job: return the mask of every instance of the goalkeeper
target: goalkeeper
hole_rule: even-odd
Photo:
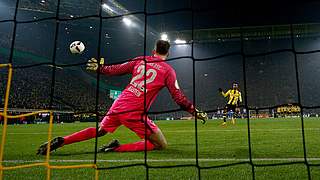
[[[94,127],[87,128],[64,137],[57,137],[50,141],[50,152],[60,147],[74,143],[102,136],[109,133],[113,133],[119,126],[124,125],[140,137],[140,141],[127,144],[120,144],[118,140],[113,140],[109,143],[99,148],[99,152],[108,152],[112,151],[121,152],[128,152],[150,150],[158,149],[159,150],[167,148],[167,142],[165,137],[157,125],[153,123],[145,113],[145,110],[148,111],[151,105],[162,88],[167,87],[171,95],[175,102],[188,112],[194,115],[204,123],[207,118],[207,114],[196,109],[193,105],[187,98],[179,87],[175,71],[170,65],[165,62],[169,54],[170,44],[166,41],[158,40],[152,56],[138,57],[126,63],[115,65],[103,65],[98,69],[98,65],[97,60],[93,58],[87,62],[87,70],[94,72],[100,71],[102,73],[110,76],[119,75],[132,74],[131,80],[125,89],[114,103],[106,114],[99,126],[98,130]],[[37,154],[45,155],[47,151],[47,147],[48,141],[39,147]]]
[[[232,87],[232,89],[230,89],[225,93],[220,87],[218,90],[221,94],[223,96],[229,99],[224,109],[223,116],[223,121],[222,125],[225,126],[226,126],[227,113],[228,114],[231,116],[231,120],[232,124],[235,124],[235,118],[236,108],[237,110],[239,105],[242,101],[241,92],[240,92],[238,83],[237,82],[233,82]]]

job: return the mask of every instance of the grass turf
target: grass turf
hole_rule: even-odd
[[[304,156],[300,118],[282,118],[278,119],[250,119],[251,148],[254,165],[255,179],[308,179],[307,168],[303,163],[277,166],[267,166],[270,164],[277,163],[302,162]],[[198,150],[199,166],[205,168],[200,170],[201,179],[252,179],[252,167],[249,163],[220,167],[212,167],[244,162],[248,162],[249,154],[247,120],[237,120],[236,126],[229,123],[227,127],[220,127],[221,120],[210,120],[204,125],[198,122]],[[199,172],[196,166],[195,121],[156,121],[157,125],[161,128],[169,143],[168,149],[163,151],[152,151],[147,153],[150,179],[198,179]],[[12,166],[44,161],[46,157],[34,155],[38,146],[47,140],[47,124],[40,124],[36,125],[8,125],[3,166]],[[88,164],[93,163],[95,139],[66,146],[51,154],[51,165],[65,165]],[[304,123],[307,155],[310,164],[320,164],[320,118],[307,118]],[[101,168],[107,168],[133,164],[139,164],[144,163],[145,152],[137,152],[133,153],[109,153],[97,155],[97,165]],[[145,179],[147,171],[144,165],[99,171],[99,179]],[[4,172],[4,179],[46,179],[46,167],[34,167],[14,170],[8,170]],[[52,179],[94,179],[94,170],[89,168],[80,169],[52,169]],[[114,138],[119,139],[121,143],[127,143],[139,140],[135,134],[124,127],[120,127],[114,134],[107,135],[99,139],[98,144],[99,146]],[[68,124],[54,124],[53,136],[63,136],[94,125],[94,123],[76,123]],[[311,166],[310,170],[312,179],[320,179],[320,166]],[[162,166],[171,166],[178,165],[184,167],[166,168],[155,168]]]

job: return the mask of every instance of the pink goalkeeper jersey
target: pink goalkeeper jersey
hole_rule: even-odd
[[[194,108],[192,103],[191,103],[180,89],[176,78],[176,74],[173,68],[163,60],[158,57],[154,56],[145,56],[147,62],[145,66],[144,60],[144,56],[135,58],[131,61],[122,64],[106,66],[106,65],[102,66],[100,70],[101,73],[109,75],[116,75],[133,74],[130,82],[125,89],[118,98],[113,104],[108,113],[109,114],[116,114],[126,112],[138,112],[142,113],[145,107],[144,102],[145,97],[146,97],[146,106],[148,111],[159,92],[163,87],[167,87],[172,97],[179,106],[183,109],[191,113],[194,113]],[[144,97],[144,92],[146,92],[146,96]],[[146,81],[145,81],[145,73],[146,75]],[[145,86],[144,82],[146,82]]]

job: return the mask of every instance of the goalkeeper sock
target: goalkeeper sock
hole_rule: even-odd
[[[88,128],[87,128],[78,132],[76,132],[70,135],[63,137],[64,138],[64,142],[63,145],[71,144],[77,142],[83,141],[97,137],[96,136],[96,128],[92,127]]]
[[[142,141],[134,142],[136,143],[125,144],[121,145],[115,149],[114,150],[114,151],[119,152],[131,152],[144,151],[145,149],[145,142],[143,139]],[[154,145],[149,141],[147,141],[147,151],[153,150],[154,149]]]

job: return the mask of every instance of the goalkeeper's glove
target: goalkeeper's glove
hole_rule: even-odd
[[[203,125],[204,124],[205,124],[207,119],[208,119],[207,113],[199,110],[197,109],[195,109],[195,113],[196,119],[200,119]]]
[[[97,71],[98,67],[98,62],[95,58],[91,58],[90,61],[89,59],[86,65],[87,67],[85,68],[89,71]],[[104,63],[104,58],[101,58],[100,60],[100,64],[103,65]]]
[[[223,92],[222,88],[219,88],[218,90],[221,94]]]

